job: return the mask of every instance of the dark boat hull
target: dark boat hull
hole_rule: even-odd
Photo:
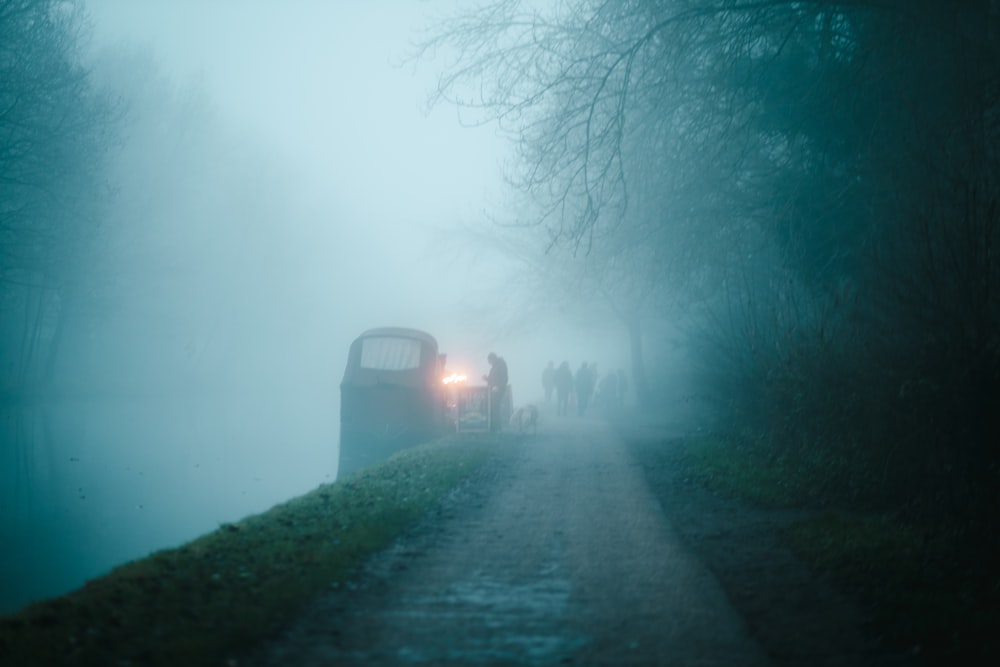
[[[338,478],[384,461],[399,451],[434,438],[446,432],[445,394],[443,384],[444,355],[439,355],[436,340],[425,332],[402,328],[382,328],[367,330],[352,343],[341,387],[341,421]]]
[[[443,407],[435,397],[413,389],[389,386],[359,388],[342,388],[340,443],[338,478],[385,461],[397,452],[441,436],[446,432]]]

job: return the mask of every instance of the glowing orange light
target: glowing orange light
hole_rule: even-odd
[[[467,376],[453,372],[449,375],[444,377],[441,381],[445,384],[455,384],[467,381]]]

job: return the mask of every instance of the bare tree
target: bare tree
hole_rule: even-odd
[[[997,166],[1000,117],[1000,8],[994,0],[813,0],[679,0],[629,1],[571,0],[545,12],[513,0],[488,4],[439,27],[424,49],[454,47],[457,58],[441,79],[436,99],[456,104],[476,122],[496,122],[510,134],[521,159],[510,172],[511,183],[540,207],[531,223],[545,229],[538,242],[592,256],[603,278],[640,299],[649,285],[660,300],[675,285],[702,285],[715,322],[726,322],[713,362],[721,372],[734,359],[747,374],[728,386],[725,402],[743,415],[783,415],[782,435],[795,432],[802,443],[816,440],[816,425],[846,434],[841,441],[868,443],[868,456],[920,418],[931,424],[957,424],[961,405],[995,405],[1000,379],[998,345],[989,325],[998,310],[994,253],[1000,185]],[[921,450],[910,437],[915,470],[934,468],[933,462],[963,460],[968,470],[979,469],[997,428],[995,420],[971,437],[950,437],[937,426]],[[883,416],[902,410],[909,416],[888,425]],[[615,271],[620,257],[631,273],[624,281]],[[961,398],[943,400],[952,386]],[[980,371],[953,373],[955,365]],[[990,488],[970,475],[976,489]]]
[[[10,0],[0,4],[0,259],[0,320],[6,370],[3,385],[23,385],[52,369],[65,317],[75,299],[85,293],[86,272],[92,246],[97,237],[99,210],[106,193],[100,180],[103,159],[111,143],[114,114],[110,105],[92,89],[78,51],[85,32],[82,3],[50,0]]]

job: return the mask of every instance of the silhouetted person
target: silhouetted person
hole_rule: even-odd
[[[554,381],[557,400],[557,415],[564,416],[568,414],[568,407],[570,395],[572,394],[574,381],[568,362],[563,361],[555,373]]]
[[[549,404],[555,385],[555,379],[556,371],[554,367],[554,363],[550,361],[543,371],[542,374],[542,385],[544,390],[545,402]]]
[[[591,371],[585,361],[577,371],[575,379],[575,384],[577,399],[577,405],[578,415],[582,416],[586,413],[594,387],[594,379]]]
[[[487,383],[490,399],[490,431],[499,431],[501,426],[501,406],[506,394],[508,382],[508,369],[505,360],[491,351],[487,358],[491,368],[489,374],[484,376]]]

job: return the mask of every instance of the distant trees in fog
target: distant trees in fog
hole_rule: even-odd
[[[262,351],[322,333],[301,324],[330,286],[303,282],[302,275],[331,259],[314,235],[321,224],[290,203],[292,187],[278,162],[268,157],[258,142],[228,129],[202,84],[174,81],[142,47],[91,48],[83,3],[58,0],[15,0],[0,2],[0,399],[40,395],[154,392],[260,386],[293,368],[292,362]]]
[[[519,222],[556,263],[565,248],[616,287],[609,292],[621,303],[638,302],[646,316],[667,316],[680,300],[700,323],[691,347],[707,370],[704,382],[731,426],[791,446],[822,446],[841,459],[869,462],[858,469],[890,471],[896,491],[921,484],[929,496],[982,505],[998,471],[990,463],[1000,429],[995,408],[1000,402],[1000,271],[996,258],[1000,189],[997,179],[997,133],[1000,120],[1000,8],[991,0],[854,2],[761,2],[678,0],[605,2],[574,0],[549,10],[514,1],[495,2],[441,24],[425,49],[454,49],[454,65],[441,76],[437,99],[456,104],[473,122],[495,121],[509,133],[520,158],[509,177],[538,213]],[[967,483],[949,486],[944,471],[961,469]],[[631,280],[615,277],[614,266],[627,267]]]
[[[50,378],[67,322],[91,296],[91,251],[101,241],[101,215],[108,193],[103,171],[115,138],[116,107],[93,87],[88,73],[79,60],[84,19],[79,3],[50,0],[10,0],[0,4],[0,350],[0,391]]]

